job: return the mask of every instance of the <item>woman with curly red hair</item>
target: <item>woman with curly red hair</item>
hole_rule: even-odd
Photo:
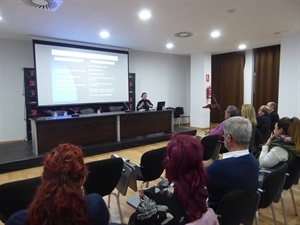
[[[129,220],[129,225],[168,225],[175,224],[179,225],[183,224],[196,225],[215,225],[219,224],[217,218],[212,209],[207,207],[207,194],[205,186],[207,182],[207,174],[203,166],[203,148],[199,141],[192,136],[179,134],[173,134],[169,143],[168,143],[164,165],[167,180],[163,180],[159,184],[140,193],[141,201],[135,212],[131,216]]]
[[[6,223],[6,225],[92,225],[106,225],[109,221],[109,213],[106,204],[100,195],[96,194],[91,194],[85,195],[83,185],[88,174],[88,170],[84,163],[82,150],[77,146],[70,144],[60,144],[49,153],[46,155],[43,163],[44,169],[42,176],[42,183],[38,188],[34,198],[28,209],[20,211],[12,215]]]

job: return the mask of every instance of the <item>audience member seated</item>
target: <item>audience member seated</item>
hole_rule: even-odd
[[[256,184],[258,181],[258,176],[259,166],[257,161],[253,154],[250,154],[248,148],[252,132],[252,126],[249,120],[239,116],[227,119],[224,123],[224,143],[229,152],[223,154],[223,159],[214,161],[212,164],[207,167],[207,171],[209,179],[207,187],[209,195],[208,205],[215,210],[217,209],[220,199],[226,194],[233,191],[246,188]]]
[[[228,118],[236,116],[239,116],[239,110],[236,106],[232,105],[229,105],[225,111],[224,120],[224,121],[219,124],[218,125],[215,129],[211,130],[208,135],[219,135],[219,139],[221,143],[222,142],[224,141],[223,134],[223,124]],[[222,145],[220,151],[220,153],[227,152],[229,151]]]
[[[269,108],[265,105],[263,105],[259,108],[258,112],[257,121],[257,127],[260,131],[262,135],[264,143],[267,141],[270,135],[270,133],[271,121]]]
[[[140,191],[141,202],[134,213],[131,216],[129,220],[129,225],[139,225],[143,224],[147,225],[151,224],[162,225],[169,225],[173,224],[182,225],[191,222],[191,224],[206,225],[208,224],[215,225],[219,224],[217,218],[212,209],[206,207],[207,194],[205,186],[207,182],[207,175],[203,166],[202,157],[203,153],[203,149],[200,143],[193,136],[187,135],[173,134],[167,148],[166,158],[164,162],[166,176],[167,180],[163,180],[157,185],[146,190]]]
[[[300,157],[300,121],[297,117],[289,118],[286,117],[279,119],[275,125],[275,129],[274,129],[265,145],[263,146],[260,154],[259,159],[260,166],[267,168],[270,168],[275,166],[281,162],[290,161],[295,157]]]
[[[243,104],[241,108],[241,116],[242,116],[250,121],[252,125],[252,133],[251,138],[249,144],[249,151],[254,155],[256,155],[261,149],[261,148],[264,143],[262,135],[260,131],[256,128],[257,122],[256,117],[256,113],[254,107],[250,104]]]
[[[44,169],[42,176],[42,183],[38,188],[32,203],[31,204],[28,209],[21,210],[12,215],[5,224],[8,225],[23,225],[27,224],[34,225],[51,225],[55,224],[76,225],[107,225],[109,221],[109,213],[106,204],[100,195],[96,194],[91,194],[85,195],[83,185],[88,174],[88,171],[84,163],[82,150],[77,146],[69,144],[61,144],[54,148],[51,152],[46,155],[43,163]]]
[[[269,109],[270,113],[271,125],[270,130],[273,131],[275,127],[275,125],[279,119],[279,116],[277,112],[277,104],[274,102],[268,102],[267,105]]]

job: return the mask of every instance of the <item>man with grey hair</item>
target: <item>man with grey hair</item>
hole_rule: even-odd
[[[249,153],[248,147],[252,132],[252,126],[249,120],[239,116],[232,117],[224,121],[223,131],[224,143],[229,152],[223,154],[223,158],[214,162],[207,167],[207,171],[209,179],[208,186],[207,185],[209,196],[209,206],[216,210],[220,200],[225,194],[239,189],[243,189],[251,186],[257,184],[258,178],[259,165],[255,157]]]

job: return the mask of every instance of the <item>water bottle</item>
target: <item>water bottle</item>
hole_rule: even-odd
[[[65,118],[68,114],[67,111],[64,111],[64,116]]]
[[[58,115],[56,111],[54,113],[54,118],[57,118]]]

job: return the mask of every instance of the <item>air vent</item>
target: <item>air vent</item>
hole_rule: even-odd
[[[52,11],[56,11],[60,6],[63,2],[63,0],[23,0],[23,2],[29,6],[39,9],[42,9]]]
[[[187,38],[193,36],[193,33],[184,31],[183,32],[179,32],[174,34],[175,37],[182,38]]]

